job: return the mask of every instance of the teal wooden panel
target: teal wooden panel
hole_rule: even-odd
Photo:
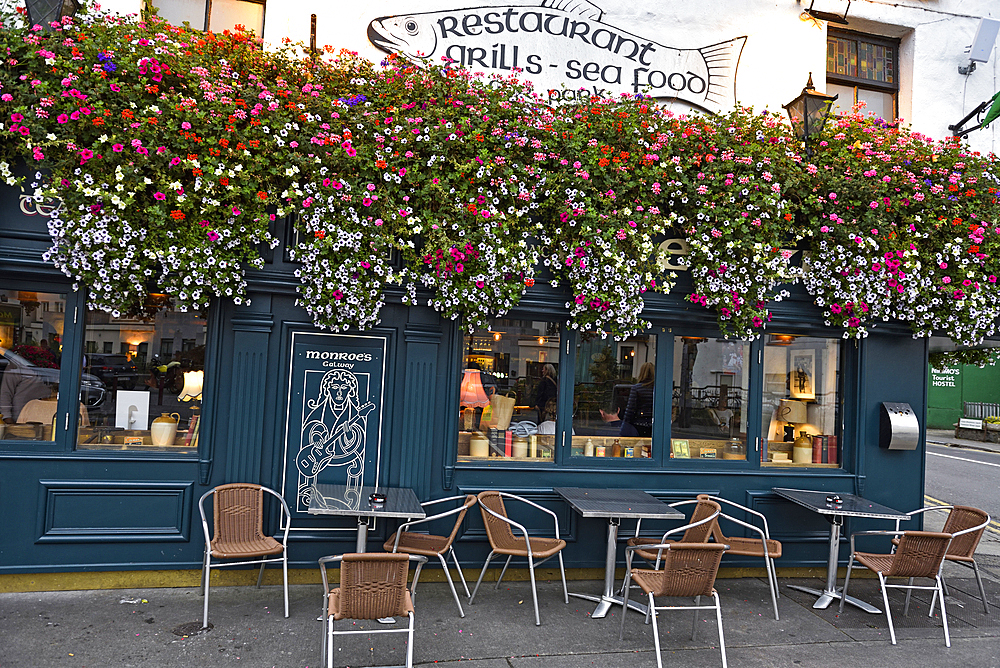
[[[194,511],[193,494],[193,481],[137,481],[41,480],[39,484],[38,525],[37,543],[58,542],[62,543],[178,541],[187,542],[190,538],[191,518]]]

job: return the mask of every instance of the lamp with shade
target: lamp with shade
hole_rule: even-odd
[[[184,383],[183,388],[177,399],[183,402],[187,402],[193,400],[200,400],[203,391],[204,371],[200,370],[188,371],[184,372]]]
[[[460,406],[466,407],[463,412],[464,430],[471,431],[473,427],[475,408],[488,406],[490,401],[486,394],[482,383],[481,374],[479,369],[464,369],[460,390]]]

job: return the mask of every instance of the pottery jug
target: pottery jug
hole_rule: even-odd
[[[175,439],[180,416],[176,413],[162,413],[160,417],[155,418],[152,423],[150,429],[150,435],[153,446],[162,446],[173,445]]]

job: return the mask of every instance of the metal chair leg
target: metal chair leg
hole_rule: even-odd
[[[560,565],[560,571],[564,593],[564,601],[567,605],[569,603],[568,596],[568,592],[566,580],[563,560],[562,553],[558,552],[558,557]]]
[[[497,581],[495,588],[498,590],[502,580],[509,565],[512,559],[512,554],[507,559],[503,568],[502,569]]]
[[[467,598],[470,596],[469,588],[468,588],[464,573],[455,553],[453,548],[449,548],[450,553],[453,561],[461,579]]]
[[[203,628],[208,628],[209,593],[210,581],[210,555],[206,555],[205,570],[205,577],[203,593],[204,602],[203,611]]]
[[[848,588],[853,566],[854,556],[853,553],[849,559],[845,580],[839,605],[839,613],[843,613],[845,601],[848,595]]]
[[[654,643],[656,655],[657,667],[662,668],[662,663],[658,627],[656,619],[657,617],[654,606],[655,606],[653,594],[651,592],[648,596],[649,602],[649,609],[652,620]]]
[[[942,592],[941,599],[941,614],[944,631],[946,646],[950,648],[950,634],[947,619],[946,606],[944,596]],[[939,574],[936,579],[937,579],[938,588],[943,590],[943,581]]]
[[[442,565],[443,569],[452,594],[460,612],[460,617],[465,617],[457,592],[449,572],[449,568],[444,556],[440,554],[437,555]]]
[[[985,614],[991,615],[989,603],[988,605],[986,594],[978,565],[974,559],[972,565],[980,592],[981,598],[984,608]]]
[[[409,619],[408,638],[406,657],[406,668],[412,668],[413,664],[413,651],[414,629],[414,616],[413,612],[409,612],[408,615]]]
[[[879,571],[877,573],[880,583],[881,590],[889,628],[891,640],[891,644],[895,645],[896,641],[889,603],[887,592],[885,577]],[[843,597],[840,602],[843,604]]]
[[[533,560],[529,551],[528,557],[529,575],[531,586],[534,609],[536,622],[536,626],[540,626],[540,620],[537,595]],[[510,560],[508,557],[508,564]]]
[[[629,590],[629,585],[631,578],[631,573],[628,569],[624,580],[623,595],[623,606],[621,618],[619,641],[623,640],[623,636],[625,620],[625,617],[628,610],[629,598],[630,588]]]
[[[256,587],[259,589],[261,585],[265,566],[266,564],[262,561],[260,568],[257,582]]]
[[[715,601],[720,646],[722,657],[723,668],[727,668],[727,660],[725,646],[724,635],[721,612],[721,604],[717,592],[713,592],[713,597]]]
[[[491,552],[488,556],[475,586],[470,596],[469,603],[471,606],[474,602],[474,599],[480,585],[487,569],[491,561],[494,557],[494,552]]]
[[[699,614],[699,610],[695,609],[693,612],[692,636],[691,638],[693,642],[696,639],[698,618]],[[701,595],[695,597],[695,606],[701,606]]]
[[[912,589],[907,589],[906,594],[904,605],[904,616],[908,616],[908,609],[910,602],[911,597]],[[908,578],[908,586],[912,586],[914,581],[913,577]]]

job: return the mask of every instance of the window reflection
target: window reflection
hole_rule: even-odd
[[[764,350],[764,386],[762,410],[763,466],[839,467],[840,457],[838,443],[839,406],[838,381],[840,340],[777,334],[768,337]]]
[[[0,417],[0,438],[7,440],[53,441],[53,420],[56,413],[60,376],[65,303],[65,294],[17,290],[0,290]],[[81,396],[81,413],[85,421],[88,409],[100,405],[104,398],[104,391],[99,379],[84,375]]]
[[[574,401],[572,447],[572,455],[590,457],[651,457],[656,348],[656,335],[639,335],[620,342],[596,338],[579,343],[574,378]]]
[[[734,460],[746,460],[747,443],[745,406],[748,394],[748,374],[746,364],[751,350],[748,342],[690,336],[675,336],[674,341],[674,364],[671,421],[671,457]]]
[[[207,322],[205,312],[177,312],[167,308],[153,308],[141,315],[116,317],[102,311],[88,310],[85,321],[85,351],[84,372],[100,380],[106,390],[106,398],[99,407],[90,410],[89,423],[80,426],[77,442],[77,449],[139,449],[178,452],[196,451],[198,440]],[[150,349],[159,352],[147,358]]]
[[[460,387],[458,449],[458,461],[480,461],[496,458],[535,462],[551,461],[554,453],[560,337],[558,324],[542,321],[496,320],[488,330],[480,330],[464,337],[463,371],[457,381]]]

